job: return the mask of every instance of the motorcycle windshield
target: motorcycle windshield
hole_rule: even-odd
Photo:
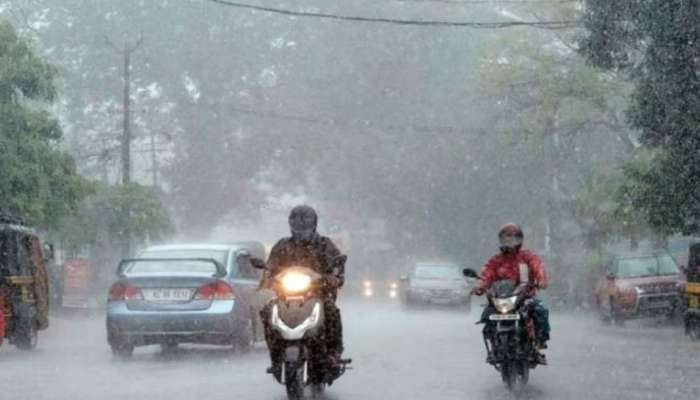
[[[499,298],[505,298],[513,296],[513,293],[515,289],[515,282],[511,280],[498,280],[492,285],[492,289],[494,297]]]

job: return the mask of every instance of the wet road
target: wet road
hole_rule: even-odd
[[[32,352],[22,352],[8,345],[0,347],[0,399],[80,399],[169,399],[284,399],[284,389],[264,373],[267,363],[266,349],[261,348],[248,355],[239,355],[225,348],[185,345],[172,354],[163,354],[158,347],[138,348],[132,360],[114,361],[105,340],[103,318],[55,317],[49,330],[41,333],[38,349]],[[486,366],[479,328],[473,322],[476,317],[461,310],[429,309],[405,311],[396,304],[347,303],[342,305],[345,320],[347,355],[354,359],[354,368],[328,390],[328,400],[370,399],[509,399],[514,397],[503,388],[496,371]],[[679,327],[647,322],[630,323],[625,327],[602,327],[594,319],[558,313],[552,317],[554,335],[548,354],[550,366],[532,371],[530,384],[521,397],[527,399],[696,399],[700,396],[700,343],[690,343]]]

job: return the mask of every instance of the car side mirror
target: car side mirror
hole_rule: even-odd
[[[257,269],[266,269],[266,265],[264,261],[263,260],[259,258],[251,257],[250,260],[252,266]]]
[[[402,282],[407,282],[409,279],[408,275],[400,275],[399,280]]]
[[[464,268],[466,269],[463,269],[463,276],[467,278],[480,279],[480,276],[473,270],[468,268]]]

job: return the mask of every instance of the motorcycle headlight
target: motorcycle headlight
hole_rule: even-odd
[[[367,289],[367,288],[371,288],[372,286],[372,282],[370,280],[366,280],[364,281],[363,282],[363,287]]]
[[[391,282],[389,286],[390,288],[390,289],[394,290],[398,289],[398,284],[395,282]]]
[[[286,293],[298,293],[303,292],[309,289],[312,280],[310,276],[306,274],[298,272],[289,272],[284,274],[281,279],[282,287]]]
[[[494,306],[499,313],[505,314],[514,310],[517,299],[517,296],[513,296],[508,298],[494,298],[493,301]]]

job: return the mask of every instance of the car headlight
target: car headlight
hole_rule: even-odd
[[[311,285],[312,278],[307,274],[292,271],[284,274],[281,279],[282,287],[286,293],[299,293],[308,290]]]
[[[517,300],[517,296],[513,296],[508,298],[494,298],[493,303],[496,309],[499,313],[504,314],[513,311],[515,308],[515,304]]]
[[[373,295],[373,289],[370,287],[366,287],[363,292],[364,296],[367,297],[372,297]]]

